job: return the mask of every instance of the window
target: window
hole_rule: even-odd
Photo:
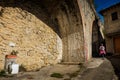
[[[115,12],[111,14],[112,18],[112,22],[113,21],[118,19],[118,15],[117,12]]]

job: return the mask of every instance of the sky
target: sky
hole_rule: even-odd
[[[100,11],[109,7],[118,3],[120,3],[120,0],[94,0],[94,5],[96,6],[96,10],[98,14],[98,15],[103,22],[103,18],[99,13]]]

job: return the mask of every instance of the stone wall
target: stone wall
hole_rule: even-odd
[[[53,25],[50,21],[48,14],[45,13],[38,5],[34,4],[34,6],[28,2],[29,3],[20,4],[15,7],[14,6],[5,6],[7,7],[0,6],[0,14],[1,12],[0,19],[0,69],[4,69],[5,57],[6,54],[10,54],[12,50],[15,50],[19,52],[17,56],[17,63],[21,65],[28,71],[31,70],[35,70],[47,65],[54,64],[55,64],[61,61],[62,57],[62,42],[60,38],[54,30],[54,29],[47,25],[46,23]],[[10,47],[9,45],[10,43],[14,43],[15,45],[15,47]],[[47,22],[44,22],[45,21]]]
[[[114,51],[113,38],[111,38],[107,37],[106,39],[105,37],[106,43],[106,49],[107,53],[113,53]]]

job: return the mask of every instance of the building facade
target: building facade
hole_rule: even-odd
[[[104,33],[106,34],[105,41],[106,39],[106,49],[108,53],[113,53],[115,55],[120,55],[120,3],[117,3],[117,4],[105,9],[101,11],[101,13],[104,17],[104,23],[105,29]]]

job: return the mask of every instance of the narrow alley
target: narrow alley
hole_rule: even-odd
[[[120,0],[0,0],[0,80],[120,80]],[[105,55],[105,58],[100,57],[100,55],[104,57]]]

